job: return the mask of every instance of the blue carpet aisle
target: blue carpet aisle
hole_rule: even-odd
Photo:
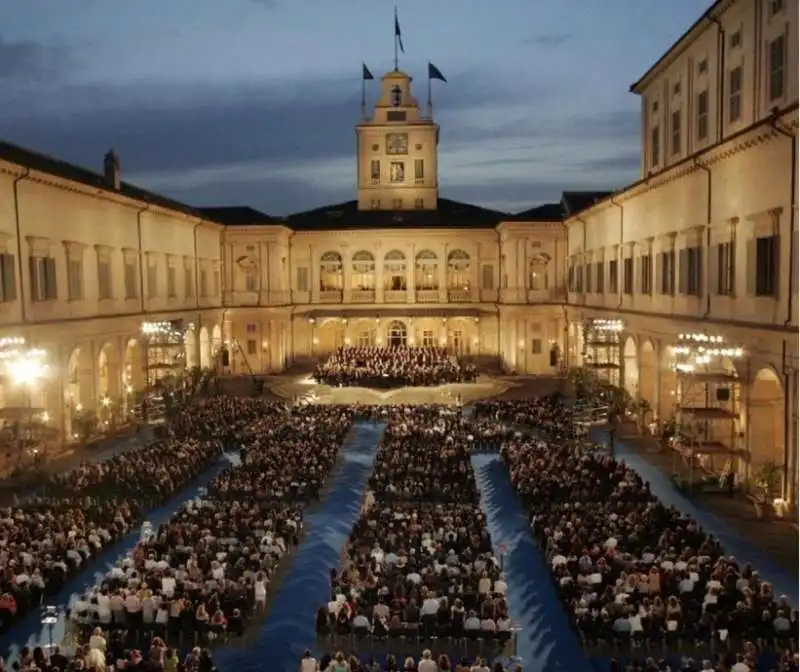
[[[615,443],[615,457],[624,462],[650,484],[653,493],[666,505],[675,507],[680,511],[696,520],[701,526],[719,539],[728,555],[732,555],[741,561],[751,563],[759,572],[762,578],[772,584],[777,594],[787,596],[794,609],[798,609],[798,575],[782,568],[757,546],[742,538],[723,521],[719,517],[695,504],[692,500],[676,489],[668,476],[652,465],[624,441],[617,439]],[[608,432],[599,428],[594,439],[598,441],[607,441]]]
[[[508,586],[508,603],[511,619],[523,628],[518,637],[517,653],[526,672],[590,672],[592,668],[582,653],[580,644],[570,625],[559,600],[548,568],[531,532],[527,517],[514,491],[505,466],[498,455],[476,454],[471,459],[481,494],[481,507],[486,515],[488,527],[496,554],[501,546],[505,547],[504,565]]]
[[[131,551],[141,538],[141,529],[136,529],[105,550],[89,562],[65,584],[61,591],[51,600],[51,604],[63,607],[71,606],[88,586],[98,583],[115,563],[117,559]],[[167,521],[182,504],[202,495],[205,485],[232,463],[238,463],[238,455],[226,453],[211,467],[182,489],[162,507],[149,512],[147,519],[155,528]],[[7,652],[6,660],[16,660],[21,646],[26,645],[32,647],[49,644],[49,634],[40,621],[41,613],[35,609],[0,638],[0,651]],[[53,643],[60,643],[65,635],[65,624],[62,608],[62,615],[53,630]]]
[[[323,501],[321,508],[306,519],[306,534],[286,575],[281,582],[271,604],[266,620],[250,646],[246,650],[220,647],[214,649],[215,664],[224,672],[245,672],[266,670],[280,672],[297,670],[304,649],[313,648],[316,640],[315,621],[317,609],[328,601],[330,592],[330,569],[339,565],[342,550],[359,515],[368,478],[372,472],[378,445],[385,429],[385,424],[356,422],[354,435],[343,446],[343,463],[335,474],[331,489]]]

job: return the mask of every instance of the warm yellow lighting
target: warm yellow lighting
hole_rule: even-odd
[[[104,407],[108,408],[111,404],[112,402],[110,398],[106,396],[102,398],[101,402]]]
[[[19,385],[28,385],[40,379],[46,375],[48,367],[44,361],[44,351],[32,350],[30,351],[21,353],[5,362],[6,369],[12,380]]]
[[[127,384],[125,388],[125,390],[127,394],[131,394],[133,391],[133,386],[129,384]]]
[[[83,405],[80,403],[79,403],[75,405],[75,410],[79,412],[83,410]]]
[[[41,418],[43,423],[46,423],[50,421],[49,413],[45,411],[45,412],[42,413]]]

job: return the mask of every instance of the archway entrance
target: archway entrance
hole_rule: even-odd
[[[777,465],[783,465],[785,445],[784,429],[785,403],[783,386],[776,373],[770,368],[763,368],[757,372],[750,390],[749,411],[750,426],[749,437],[749,448],[751,463],[751,473],[756,473],[760,465],[766,462],[773,462]]]
[[[633,397],[637,396],[639,385],[639,371],[638,356],[636,344],[632,337],[628,337],[625,342],[623,354],[624,362],[624,389]]]
[[[215,357],[222,347],[223,343],[222,334],[222,329],[220,325],[215,325],[212,330],[211,341],[211,354],[212,358]]]
[[[407,329],[404,323],[399,321],[393,321],[388,328],[388,343],[389,347],[405,347],[407,344]]]
[[[656,374],[656,368],[657,364],[654,347],[651,341],[647,340],[642,344],[639,365],[639,392],[640,398],[646,401],[653,409],[657,405]]]
[[[198,355],[198,340],[196,332],[192,329],[188,329],[185,334],[184,338],[185,350],[185,357],[186,367],[189,371],[195,369],[199,366]]]
[[[101,399],[108,398],[116,402],[120,394],[121,373],[119,359],[116,349],[109,343],[105,343],[101,349],[98,356],[98,389]]]
[[[137,339],[130,339],[126,345],[123,366],[123,381],[126,395],[130,395],[145,388],[146,384],[145,363],[143,349],[140,343]]]
[[[344,346],[345,345],[346,331],[344,323],[338,320],[331,320],[321,325],[317,332],[317,348],[315,349],[317,354],[323,354],[332,352]]]
[[[460,324],[448,329],[447,339],[448,341],[448,350],[453,354],[457,356],[461,356],[469,354],[469,343],[465,331]]]
[[[677,378],[673,353],[670,347],[663,347],[660,359],[660,380],[657,412],[662,423],[666,422],[676,416],[676,410],[678,401],[677,394]]]

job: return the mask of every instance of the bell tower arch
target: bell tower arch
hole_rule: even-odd
[[[438,152],[439,126],[421,114],[417,100],[411,94],[412,77],[399,70],[393,70],[380,78],[380,94],[370,116],[355,127],[357,142],[358,209],[399,210],[436,209],[438,201]]]

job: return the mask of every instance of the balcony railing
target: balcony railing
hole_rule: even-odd
[[[350,294],[350,301],[353,303],[375,303],[375,290],[352,290]]]
[[[554,303],[564,301],[566,300],[566,291],[560,288],[551,288],[549,289],[536,290],[530,289],[527,293],[527,303]]]
[[[408,300],[408,294],[407,290],[384,290],[384,303],[406,303]]]
[[[416,289],[416,303],[439,303],[439,293],[438,289]]]
[[[319,303],[342,303],[342,290],[321,290],[319,293]]]
[[[469,289],[460,288],[456,289],[449,288],[447,294],[448,298],[448,302],[455,303],[466,303],[471,301],[471,293]]]

